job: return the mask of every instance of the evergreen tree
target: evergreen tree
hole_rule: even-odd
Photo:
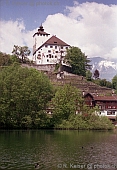
[[[96,79],[98,79],[100,74],[99,75],[99,71],[96,69],[94,72],[93,77]]]

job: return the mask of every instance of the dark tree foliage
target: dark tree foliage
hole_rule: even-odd
[[[19,60],[16,56],[4,53],[0,52],[0,66],[8,66],[14,63],[15,62],[19,62]]]
[[[32,126],[36,124],[37,120],[39,120],[40,111],[42,113],[46,108],[46,106],[49,100],[51,100],[52,94],[53,94],[52,87],[47,77],[42,73],[34,69],[23,68],[20,66],[16,64],[13,65],[8,67],[3,67],[0,73],[0,126],[7,127],[13,126],[14,127],[21,127],[24,125],[28,126]]]
[[[90,69],[91,65],[89,65],[90,60],[88,60],[84,53],[82,53],[81,49],[80,49],[77,47],[71,47],[71,48],[67,50],[67,53],[65,57],[65,62],[70,65],[72,69],[72,73],[79,75],[86,76],[86,73],[87,69]]]
[[[96,69],[94,72],[93,78],[94,77],[96,79],[98,79],[100,74],[99,75],[99,71]]]
[[[112,80],[112,86],[116,91],[116,95],[117,93],[117,75],[115,75]]]

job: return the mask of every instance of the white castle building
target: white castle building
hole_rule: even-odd
[[[44,29],[42,25],[41,25],[38,30],[38,32],[36,32],[33,36],[34,41],[33,52],[33,59],[35,62],[35,64],[40,65],[56,64],[56,63],[60,62],[61,58],[62,60],[66,54],[67,49],[71,46],[69,45],[60,39],[55,36],[49,36],[51,35],[45,32],[44,33]]]

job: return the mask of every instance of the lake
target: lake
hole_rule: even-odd
[[[28,131],[22,130],[15,130],[11,131],[0,131],[0,169],[9,169],[18,170],[16,169],[25,170],[35,170],[35,164],[38,163],[37,169],[46,170],[69,170],[80,169],[84,170],[87,169],[108,170],[112,170],[117,169],[117,131],[88,131],[66,130],[26,130]]]

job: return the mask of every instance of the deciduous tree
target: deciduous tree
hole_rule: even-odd
[[[82,53],[81,49],[80,49],[77,47],[71,47],[71,48],[67,50],[67,53],[65,57],[65,62],[71,66],[72,70],[73,73],[79,75],[86,76],[86,70],[90,68],[91,65],[89,65],[90,60],[88,60],[84,53]]]
[[[38,116],[38,112],[39,112],[46,109],[46,105],[49,100],[51,99],[52,95],[52,87],[50,83],[48,78],[42,73],[34,69],[22,68],[21,66],[17,65],[13,65],[8,67],[2,68],[2,69],[0,73],[0,124],[6,126],[14,126],[21,127],[25,120],[33,124],[35,124],[35,120]]]
[[[83,101],[81,92],[76,88],[72,86],[68,85],[63,85],[65,86],[60,87],[55,94],[55,96],[52,100],[53,110],[53,116],[56,120],[56,123],[61,121],[62,120],[67,120],[71,114],[74,114],[75,116],[76,111],[80,111],[83,105]]]
[[[28,48],[27,46],[23,46],[23,47],[16,45],[15,44],[12,52],[12,53],[18,57],[20,60],[21,58],[21,62],[25,62],[26,61],[28,56],[29,56],[31,52]]]

